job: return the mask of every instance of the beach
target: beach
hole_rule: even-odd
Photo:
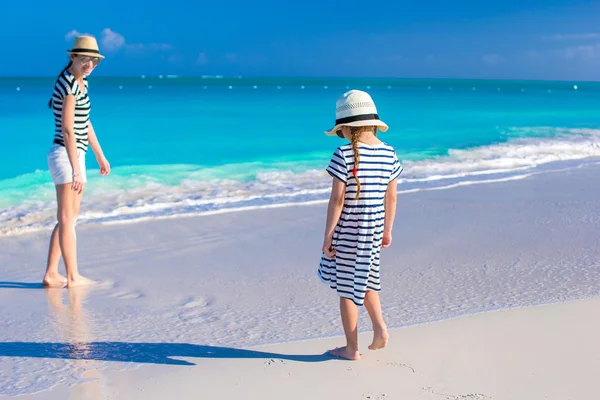
[[[500,182],[479,181],[400,192],[392,246],[382,252],[382,307],[392,335],[389,348],[375,352],[368,351],[370,328],[367,313],[361,309],[359,326],[362,361],[356,362],[333,360],[326,355],[327,349],[344,344],[336,294],[316,278],[327,203],[322,200],[201,216],[163,215],[159,219],[130,223],[120,220],[82,225],[77,231],[81,273],[99,282],[87,291],[43,290],[39,286],[45,263],[49,230],[3,237],[0,243],[0,312],[5,323],[0,333],[0,395],[21,395],[25,398],[181,398],[316,398],[515,399],[592,399],[597,391],[593,378],[600,372],[600,325],[597,318],[600,289],[600,196],[594,184],[600,171],[597,159],[581,161],[552,162]]]
[[[598,321],[599,300],[595,299],[527,308],[498,311],[412,327],[391,329],[392,343],[382,352],[364,352],[361,362],[330,360],[320,353],[322,349],[339,345],[339,338],[263,346],[244,351],[200,346],[187,349],[173,349],[172,356],[196,364],[189,368],[165,365],[124,372],[96,372],[92,381],[70,389],[63,386],[31,398],[38,399],[70,398],[151,399],[177,398],[270,399],[328,399],[337,398],[366,399],[447,399],[451,400],[524,399],[594,399],[597,391],[594,381],[600,368],[600,352],[596,343],[600,328]],[[365,343],[371,339],[367,333],[359,337]]]

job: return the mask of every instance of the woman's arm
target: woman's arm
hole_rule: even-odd
[[[91,148],[95,155],[100,168],[101,175],[108,175],[110,172],[110,165],[104,155],[91,121],[90,119],[88,127],[88,140]]]
[[[392,241],[392,231],[393,225],[395,218],[396,213],[397,197],[397,180],[395,179],[388,184],[385,195],[385,204],[384,231],[383,238],[382,247],[385,248],[390,246]]]
[[[328,207],[325,232],[323,246],[323,251],[327,257],[333,257],[335,254],[335,250],[332,246],[333,234],[340,217],[344,202],[346,187],[345,183],[336,178],[333,178],[332,189]]]
[[[97,159],[99,158],[103,158],[104,156],[103,152],[98,140],[94,129],[91,121],[90,119],[88,126],[88,139],[90,146],[92,149]]]
[[[65,96],[63,101],[62,116],[62,132],[65,146],[73,172],[73,176],[72,189],[79,192],[83,191],[83,181],[77,151],[77,145],[74,133],[74,122],[75,100],[75,95],[70,94]]]

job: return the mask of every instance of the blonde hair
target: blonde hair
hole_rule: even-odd
[[[359,178],[358,177],[358,168],[360,161],[360,155],[358,147],[358,141],[362,133],[370,130],[376,137],[377,133],[377,126],[362,126],[360,127],[350,127],[351,137],[351,142],[354,158],[353,175],[356,181],[357,189],[355,199],[359,199],[360,189],[361,187]]]

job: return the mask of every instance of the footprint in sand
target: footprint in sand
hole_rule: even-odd
[[[373,400],[387,400],[387,394],[378,394],[374,395],[370,394],[362,394],[363,398]]]
[[[93,288],[99,290],[105,290],[109,291],[108,296],[110,297],[127,300],[135,299],[139,298],[143,296],[143,294],[138,292],[133,291],[129,291],[122,287],[120,291],[117,284],[116,286],[115,281],[109,280],[103,281],[98,281],[94,284]]]
[[[285,362],[283,360],[279,359],[267,359],[269,360],[265,360],[264,363],[265,366],[271,366],[277,364],[285,364]]]
[[[185,321],[189,323],[193,323],[206,322],[207,318],[207,311],[210,304],[211,303],[209,299],[202,297],[195,298],[188,298],[179,305],[180,309],[172,314],[177,317],[181,320]]]
[[[429,393],[444,396],[446,400],[489,400],[493,398],[488,396],[483,394],[477,393],[457,395],[447,394],[442,393],[438,392],[432,387],[422,388]]]
[[[105,280],[101,281],[95,281],[95,283],[91,287],[97,290],[106,290],[113,289],[115,286],[115,282],[111,280]]]
[[[199,298],[193,299],[189,299],[183,303],[182,307],[187,309],[194,308],[203,308],[207,307],[209,304],[209,300],[201,297]]]
[[[398,362],[388,362],[387,364],[388,366],[397,367],[403,367],[409,369],[414,373],[416,373],[416,370],[411,366],[407,364]]]
[[[139,298],[143,296],[141,293],[133,292],[124,291],[120,292],[116,292],[109,295],[111,297],[127,300],[135,299]]]

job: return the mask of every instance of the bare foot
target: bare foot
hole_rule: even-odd
[[[389,335],[386,328],[383,330],[376,332],[374,332],[374,335],[372,344],[367,347],[371,350],[376,350],[381,349],[387,346]]]
[[[360,354],[358,350],[354,351],[350,350],[346,346],[340,348],[336,348],[330,351],[330,355],[337,358],[341,358],[349,360],[360,360]]]
[[[43,281],[43,285],[44,287],[55,288],[60,288],[65,287],[67,283],[67,279],[63,276],[59,274],[55,274],[57,275],[48,275],[44,276]]]
[[[79,286],[87,285],[91,285],[95,283],[95,281],[91,280],[80,275],[79,276],[69,279],[67,283],[67,288],[71,288]]]

